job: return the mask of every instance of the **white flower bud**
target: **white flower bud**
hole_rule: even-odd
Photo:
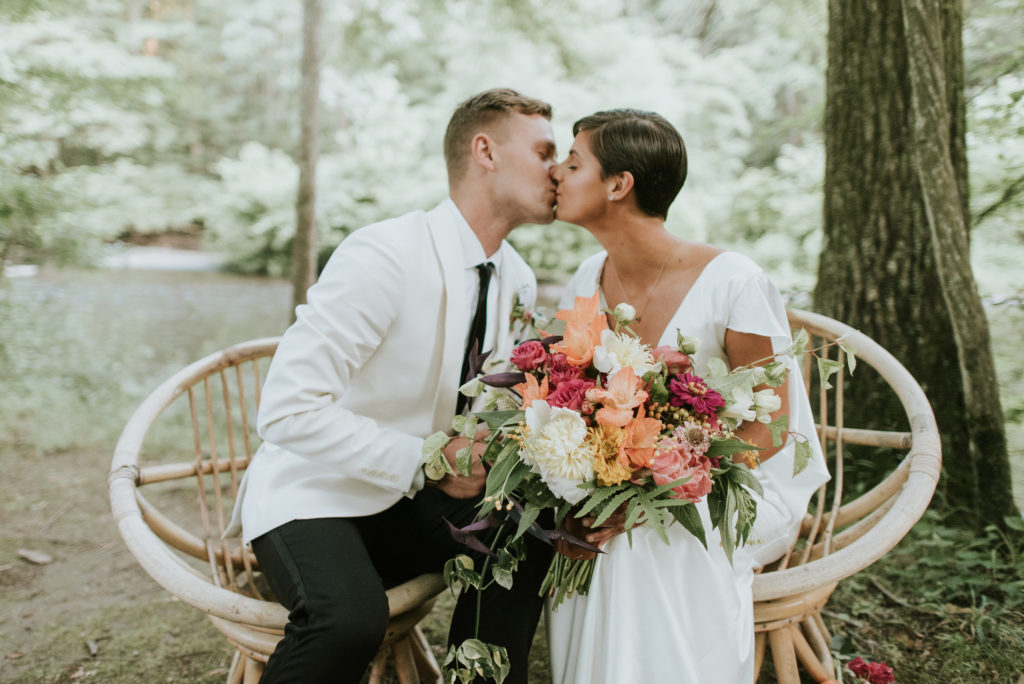
[[[635,319],[636,315],[636,311],[634,307],[626,302],[622,302],[616,306],[613,312],[613,316],[620,325],[627,325]]]

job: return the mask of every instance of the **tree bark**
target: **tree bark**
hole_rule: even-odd
[[[318,156],[320,121],[319,95],[321,0],[303,0],[303,51],[301,65],[300,109],[301,129],[299,156],[299,177],[296,204],[296,229],[292,246],[291,269],[291,279],[293,290],[293,320],[295,315],[294,308],[306,302],[306,292],[316,279],[317,247],[315,211],[316,190],[315,177]]]
[[[816,309],[864,331],[899,358],[925,389],[934,409],[943,440],[944,476],[940,489],[947,502],[976,527],[990,523],[1003,524],[1003,517],[1014,513],[1007,449],[987,321],[969,262],[969,224],[960,0],[830,0],[825,135],[825,233],[815,296]],[[860,414],[855,420],[866,425],[893,427],[903,422],[898,403],[877,378],[859,371],[850,384],[850,403]]]

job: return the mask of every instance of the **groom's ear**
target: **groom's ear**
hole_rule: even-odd
[[[471,142],[471,158],[477,163],[489,170],[494,170],[493,145],[493,141],[486,133],[478,133],[473,138]]]

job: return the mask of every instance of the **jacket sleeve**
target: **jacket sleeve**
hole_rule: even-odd
[[[422,439],[395,429],[381,427],[373,418],[347,410],[339,401],[362,366],[379,347],[399,311],[407,270],[401,262],[401,255],[375,231],[367,227],[350,235],[335,252],[317,283],[308,292],[308,303],[296,309],[297,321],[285,332],[267,375],[257,420],[258,433],[265,441],[345,475],[400,492],[408,490],[420,466]]]

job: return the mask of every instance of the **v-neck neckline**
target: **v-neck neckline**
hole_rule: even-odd
[[[692,283],[689,289],[680,301],[666,325],[657,339],[659,345],[665,344],[664,339],[666,333],[668,332],[679,313],[687,302],[691,294],[698,285],[705,274],[716,260],[728,253],[728,250],[723,250],[710,259],[702,268],[700,272]],[[608,303],[601,286],[603,271],[608,261],[608,254],[606,251],[604,257],[596,275],[597,286],[600,293],[601,302],[604,308],[608,308]]]

